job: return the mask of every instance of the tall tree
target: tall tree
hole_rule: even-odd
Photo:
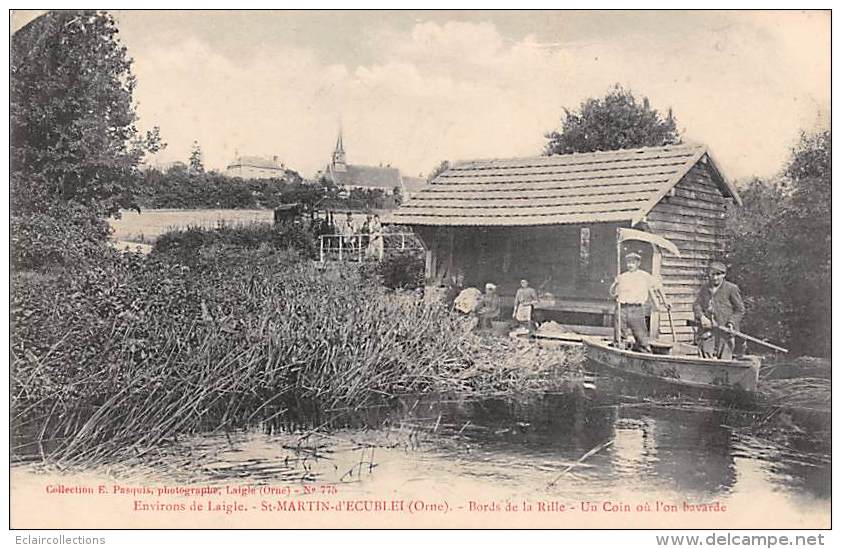
[[[203,155],[202,150],[198,142],[194,141],[193,143],[189,160],[189,169],[191,173],[199,174],[204,173],[205,169],[203,163]]]
[[[744,328],[756,334],[787,343],[794,352],[829,356],[831,349],[831,166],[831,133],[827,131],[811,135],[802,135],[781,177],[769,181],[755,180],[741,190],[744,207],[733,211],[728,222],[730,240],[728,260],[732,263],[732,277],[740,284],[748,301],[748,311]]]
[[[561,129],[545,134],[548,141],[544,151],[546,155],[589,152],[680,143],[680,136],[675,119],[670,108],[665,117],[651,107],[646,96],[639,101],[632,92],[617,84],[604,98],[591,98],[584,101],[576,112],[565,109],[565,115],[561,123]]]
[[[141,136],[135,125],[137,118],[132,99],[135,82],[126,48],[119,42],[117,24],[108,13],[97,11],[58,11],[47,13],[20,29],[12,36],[10,57],[11,203],[13,211],[45,211],[56,201],[71,201],[91,208],[99,215],[112,215],[122,208],[135,206],[132,196],[132,187],[139,164],[146,152],[156,152],[162,145],[157,128]]]

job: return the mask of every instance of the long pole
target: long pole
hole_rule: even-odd
[[[617,348],[622,348],[622,335],[621,312],[621,305],[619,299],[619,289],[617,284],[616,291],[616,300],[614,326],[614,342]],[[617,281],[621,271],[621,250],[620,231],[617,227],[616,234],[616,249],[617,271]]]
[[[783,353],[787,353],[790,352],[786,349],[764,341],[757,338],[732,329],[729,329],[723,326],[715,326],[715,328],[723,332],[746,340],[766,347]]]

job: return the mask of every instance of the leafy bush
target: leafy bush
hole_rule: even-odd
[[[393,289],[416,289],[424,286],[424,275],[425,265],[422,251],[411,250],[406,252],[386,254],[383,261],[379,263],[377,271],[384,286]]]
[[[73,202],[57,202],[40,212],[12,213],[10,220],[10,263],[12,268],[18,270],[59,268],[80,263],[85,263],[102,258],[108,251],[105,243],[110,230],[108,224],[94,214],[92,210]]]
[[[236,226],[221,225],[213,229],[193,227],[171,231],[160,236],[155,242],[153,249],[154,255],[166,255],[188,265],[197,262],[200,250],[218,246],[235,246],[249,251],[262,247],[268,247],[274,250],[296,250],[302,257],[313,259],[317,257],[316,239],[313,234],[301,227],[293,224],[274,225],[266,223],[254,223]]]

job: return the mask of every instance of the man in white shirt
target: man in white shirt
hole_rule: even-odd
[[[658,306],[661,302],[666,309],[670,309],[671,305],[667,302],[660,283],[655,277],[643,270],[639,269],[641,257],[637,252],[631,252],[625,256],[627,269],[616,278],[610,289],[610,296],[619,300],[623,328],[630,331],[634,338],[634,350],[645,352],[651,352],[649,331],[646,321],[646,305],[650,302]]]

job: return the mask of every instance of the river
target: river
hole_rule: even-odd
[[[737,411],[683,402],[626,402],[593,391],[562,395],[545,395],[528,399],[460,401],[431,396],[403,398],[394,406],[336,413],[329,429],[284,429],[263,425],[247,431],[211,434],[180,440],[155,455],[145,455],[134,464],[119,464],[76,473],[46,472],[35,466],[15,466],[12,473],[13,524],[58,525],[72,519],[77,527],[184,527],[358,527],[376,525],[388,527],[641,527],[770,528],[828,527],[830,519],[830,458],[828,414],[800,427],[774,410]],[[67,505],[81,501],[96,512],[68,515]],[[96,494],[72,493],[89,486]],[[38,519],[26,512],[38,508]]]

